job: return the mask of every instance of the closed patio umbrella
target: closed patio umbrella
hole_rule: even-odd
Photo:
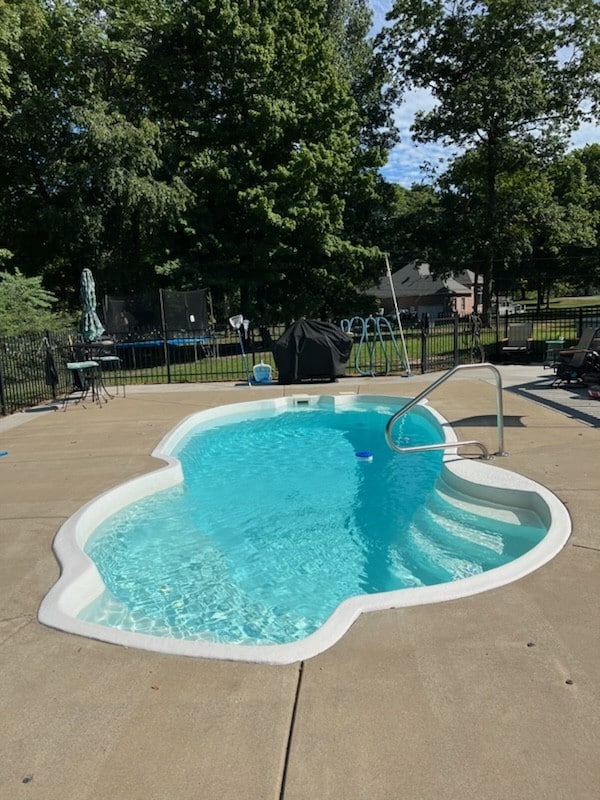
[[[81,275],[80,290],[80,298],[82,310],[82,316],[80,324],[80,331],[85,341],[96,341],[104,332],[104,328],[96,312],[96,300],[95,283],[90,269],[84,268]]]

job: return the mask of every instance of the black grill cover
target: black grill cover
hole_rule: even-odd
[[[342,331],[333,323],[307,319],[300,319],[289,327],[273,346],[273,354],[279,377],[279,384],[298,382],[313,379],[327,379],[332,381],[345,374],[346,364],[349,358],[353,343],[353,339]]]

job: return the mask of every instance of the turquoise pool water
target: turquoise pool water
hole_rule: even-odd
[[[296,408],[280,412],[256,412],[252,417],[226,416],[198,427],[179,444],[173,454],[181,461],[185,483],[131,504],[103,522],[87,542],[85,551],[96,565],[107,589],[80,613],[78,618],[116,628],[166,637],[239,644],[278,644],[300,640],[317,630],[343,600],[349,597],[450,582],[501,566],[526,553],[543,538],[547,530],[534,513],[517,516],[508,508],[467,498],[445,484],[440,475],[442,459],[439,451],[401,456],[390,451],[384,440],[384,426],[398,404],[356,403],[345,406]],[[440,441],[440,431],[426,415],[410,412],[396,428],[397,440],[410,445]],[[364,450],[374,455],[372,461],[356,458]]]

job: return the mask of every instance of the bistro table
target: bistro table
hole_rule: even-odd
[[[105,339],[89,342],[77,342],[73,343],[72,348],[73,352],[77,358],[87,362],[88,364],[95,363],[97,368],[92,378],[95,384],[95,389],[106,398],[113,398],[105,384],[104,375],[105,370],[110,369],[116,369],[120,367],[121,363],[120,357],[115,353],[115,341]],[[122,384],[123,388],[123,394],[125,397],[125,384],[120,374],[121,380],[118,382],[117,389],[118,394],[118,386]]]

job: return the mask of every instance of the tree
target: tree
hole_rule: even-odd
[[[44,274],[44,281],[75,300],[82,266],[92,266],[101,285],[108,290],[125,290],[138,285],[152,286],[157,280],[155,265],[167,259],[160,239],[165,229],[177,224],[189,197],[181,183],[165,172],[161,156],[163,142],[159,123],[147,115],[148,101],[144,94],[143,68],[150,69],[146,62],[148,42],[162,5],[158,0],[111,0],[107,2],[57,0],[53,3],[29,2],[20,7],[19,49],[12,47],[7,111],[0,123],[3,145],[0,155],[0,170],[7,180],[0,189],[0,235],[15,254],[27,274]]]
[[[7,16],[0,0],[0,21],[10,21],[0,37],[0,173],[7,178],[0,185],[0,242],[13,250],[24,274],[43,274],[46,284],[74,301],[82,265],[93,267],[98,286],[114,292],[174,285],[185,289],[207,284],[237,298],[254,319],[284,319],[302,314],[331,315],[352,302],[362,287],[373,283],[382,258],[374,244],[371,220],[379,214],[384,192],[378,169],[384,163],[391,132],[382,61],[365,38],[369,18],[364,0],[149,0],[26,0]]]
[[[303,315],[333,315],[355,295],[359,287],[372,281],[379,268],[381,254],[352,229],[351,211],[356,192],[373,192],[382,158],[381,147],[375,157],[364,140],[365,120],[352,94],[346,61],[341,65],[335,42],[325,23],[325,4],[318,0],[254,2],[225,0],[221,3],[179,2],[171,4],[171,15],[152,54],[154,104],[170,125],[170,163],[193,193],[196,201],[187,214],[187,231],[171,248],[182,275],[200,275],[204,284],[228,293],[238,290],[244,311],[255,319],[286,319]]]
[[[14,272],[0,271],[0,336],[11,336],[26,332],[57,330],[64,327],[72,321],[64,315],[55,313],[53,309],[57,301],[56,296],[42,287],[41,276],[31,277],[25,277],[17,267]],[[9,255],[7,251],[0,251],[0,260]]]
[[[392,92],[387,83],[389,77],[383,57],[374,46],[374,41],[369,38],[373,14],[366,0],[326,0],[326,26],[334,42],[334,57],[338,58],[339,68],[348,81],[361,121],[360,137],[366,154],[372,159],[382,159],[371,162],[381,167],[385,162],[389,150],[397,140],[397,133],[392,116]]]
[[[498,202],[499,177],[515,170],[515,155],[529,154],[545,164],[563,148],[570,133],[584,118],[597,115],[600,96],[599,5],[593,0],[459,0],[449,4],[443,0],[396,0],[388,18],[394,23],[382,32],[381,44],[393,74],[399,98],[410,87],[424,87],[430,90],[436,103],[431,111],[418,114],[414,124],[414,136],[421,141],[439,140],[468,149],[477,148],[483,181],[484,207],[478,235],[484,279],[484,308],[489,308],[496,259],[503,260]]]
[[[539,304],[560,275],[566,281],[577,273],[576,261],[589,255],[596,242],[595,215],[590,206],[591,187],[586,178],[584,165],[572,154],[567,154],[543,168],[535,159],[524,157],[519,161],[513,159],[512,168],[497,175],[496,206],[498,236],[496,241],[497,253],[503,257],[496,259],[494,278],[497,294],[508,294],[518,286],[528,285],[538,291]],[[438,180],[440,203],[443,209],[444,229],[451,234],[447,242],[446,265],[455,271],[461,264],[479,272],[484,264],[485,252],[481,246],[480,229],[484,226],[486,212],[485,153],[473,148],[457,159]]]
[[[577,290],[585,294],[591,293],[600,286],[600,144],[591,144],[575,151],[570,155],[584,167],[587,190],[584,195],[585,207],[592,216],[595,230],[595,246],[584,249],[578,248],[572,248],[569,253],[571,262],[573,266],[571,278]],[[575,198],[575,203],[580,203],[582,198]]]
[[[552,201],[547,203],[544,211],[543,226],[535,232],[533,256],[536,287],[538,291],[538,307],[543,303],[544,295],[549,302],[550,290],[559,282],[583,293],[587,292],[600,276],[598,268],[598,250],[600,226],[600,206],[598,202],[600,189],[594,170],[593,148],[569,153],[551,165],[547,175],[552,188]],[[600,154],[600,147],[595,151]]]
[[[10,100],[11,90],[12,64],[20,49],[20,17],[18,9],[4,0],[0,0],[0,119],[7,114],[7,105]]]

